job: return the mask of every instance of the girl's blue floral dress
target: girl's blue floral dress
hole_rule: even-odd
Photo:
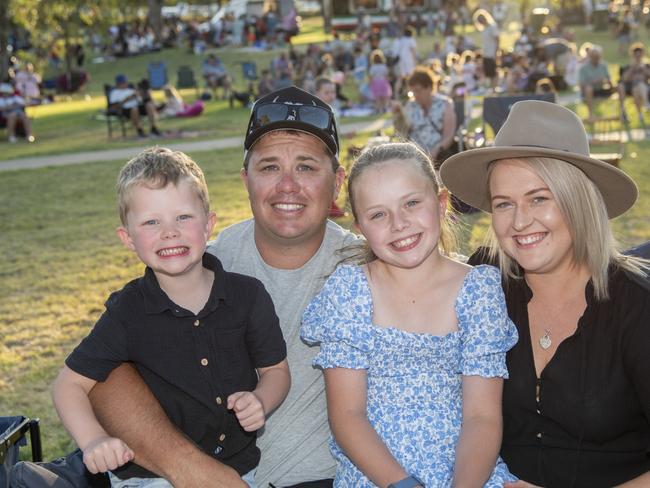
[[[469,271],[464,280],[455,304],[459,329],[444,336],[411,333],[392,327],[380,327],[372,324],[373,306],[369,284],[361,266],[341,265],[327,280],[322,290],[311,302],[304,312],[301,336],[309,344],[320,344],[320,352],[313,362],[320,368],[367,369],[367,413],[369,421],[393,455],[407,472],[424,482],[427,488],[452,486],[455,451],[460,432],[462,417],[462,375],[507,378],[505,355],[518,339],[514,324],[508,319],[499,270],[490,266],[478,266]],[[375,487],[346,456],[332,438],[329,445],[338,465],[334,486],[350,488]],[[501,488],[504,481],[515,481],[500,457],[486,486]],[[430,315],[435,321],[435,309]]]

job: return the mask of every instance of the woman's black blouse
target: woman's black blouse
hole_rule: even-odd
[[[650,291],[621,270],[610,268],[609,297],[607,301],[596,301],[591,283],[586,288],[587,308],[579,321],[576,332],[561,343],[553,357],[537,380],[534,364],[529,326],[527,305],[533,295],[524,280],[510,281],[504,288],[509,314],[518,329],[519,341],[507,354],[509,379],[505,381],[503,403],[504,431],[501,455],[513,474],[526,481],[549,488],[610,487],[634,478],[650,470]]]

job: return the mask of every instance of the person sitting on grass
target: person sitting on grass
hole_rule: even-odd
[[[167,117],[192,117],[200,115],[204,109],[204,104],[202,100],[197,100],[191,104],[187,104],[184,102],[182,97],[175,87],[169,84],[163,85],[163,90],[165,97],[165,104],[159,109],[161,115]]]
[[[16,142],[16,128],[17,122],[21,123],[26,135],[26,139],[29,143],[36,141],[32,133],[31,122],[25,111],[25,102],[24,98],[16,94],[12,85],[8,83],[0,83],[0,119],[4,119],[7,127],[8,140],[11,144]]]
[[[151,133],[156,136],[162,135],[156,125],[157,117],[157,113],[155,105],[151,99],[144,101],[141,99],[136,89],[129,85],[127,77],[122,74],[118,74],[115,79],[116,86],[110,91],[109,98],[109,104],[112,108],[121,109],[123,116],[130,119],[137,131],[139,137],[146,137],[146,134],[142,128],[140,120],[140,116],[147,115],[151,126]]]
[[[112,487],[173,486],[131,461],[136,454],[123,440],[110,436],[98,422],[87,396],[96,383],[104,381],[112,370],[128,361],[134,365],[173,423],[211,458],[234,469],[249,486],[254,486],[254,473],[260,459],[260,450],[256,446],[256,431],[264,425],[266,416],[282,403],[289,390],[290,377],[286,356],[286,347],[272,301],[263,284],[254,278],[225,271],[217,258],[204,251],[215,224],[215,214],[209,210],[208,191],[202,171],[194,161],[181,152],[155,147],[146,150],[127,163],[118,176],[117,190],[121,224],[116,231],[122,243],[137,254],[146,266],[145,274],[108,298],[105,311],[91,332],[68,357],[53,386],[53,400],[61,420],[83,452],[84,463],[91,473],[110,471]]]

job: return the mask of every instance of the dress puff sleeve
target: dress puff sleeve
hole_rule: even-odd
[[[362,270],[357,266],[342,265],[338,267],[325,283],[319,294],[315,296],[307,307],[302,317],[301,338],[309,345],[320,344],[320,351],[316,356],[312,364],[321,368],[330,368],[369,369],[369,354],[372,348],[373,338],[371,327],[372,306],[370,293]]]
[[[509,377],[505,362],[506,352],[516,344],[518,337],[516,328],[508,316],[499,270],[491,266],[482,265],[474,268],[467,274],[456,302],[456,311],[461,332],[461,353],[460,374],[465,375],[475,375],[485,377]]]

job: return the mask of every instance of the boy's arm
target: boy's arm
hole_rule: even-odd
[[[286,359],[272,366],[257,369],[259,380],[257,386],[253,392],[237,392],[230,395],[227,402],[228,408],[234,410],[240,424],[244,430],[251,432],[259,429],[264,425],[266,417],[281,404],[288,394],[291,382],[288,364]]]
[[[87,394],[97,382],[77,373],[65,365],[54,382],[52,396],[56,409],[64,425],[84,454],[84,462],[92,473],[104,472],[118,467],[133,459],[133,453],[128,446],[119,439],[111,438],[102,427],[95,416]]]
[[[503,379],[499,377],[495,378],[488,378],[476,376],[463,376],[462,383],[462,425],[460,437],[456,449],[456,459],[453,488],[483,486],[494,469],[500,448],[502,432],[502,422],[501,401],[503,385]]]
[[[132,365],[124,364],[111,372],[106,381],[96,384],[90,393],[90,401],[101,424],[109,433],[127,441],[135,452],[134,462],[147,469],[169,480],[175,488],[193,488],[204,486],[214,488],[248,488],[236,471],[206,454],[172,424],[157,400]]]
[[[367,387],[365,370],[338,368],[329,368],[324,370],[326,389],[328,417],[332,432],[338,444],[353,462],[373,483],[382,488],[404,479],[410,476],[395,459],[368,420],[366,412],[366,397]]]
[[[257,369],[259,380],[257,386],[253,392],[261,401],[266,417],[277,408],[285,399],[289,391],[291,383],[290,371],[287,360],[285,359],[279,363],[269,367],[261,368]]]

